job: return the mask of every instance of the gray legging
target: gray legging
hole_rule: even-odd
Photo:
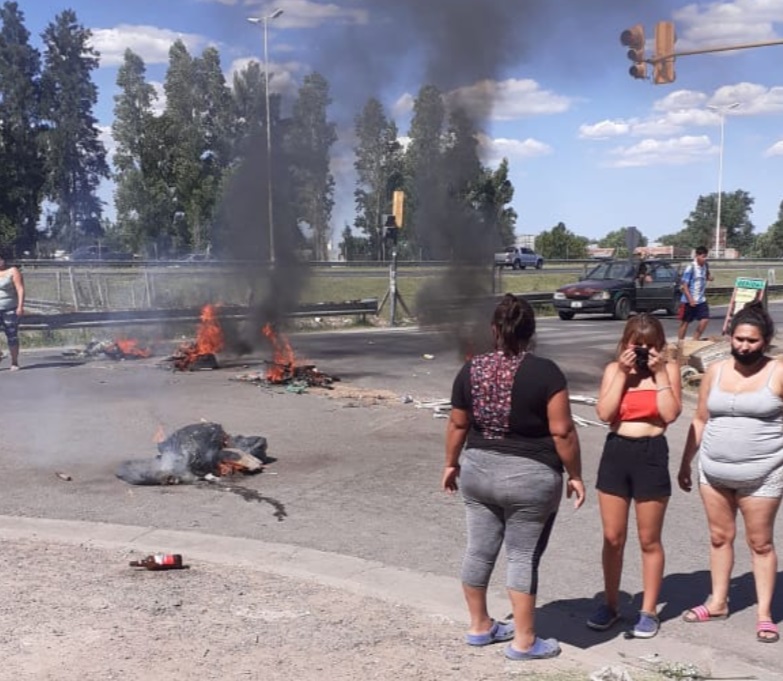
[[[538,566],[547,544],[560,502],[563,484],[562,475],[547,465],[527,458],[478,449],[465,449],[461,461],[460,483],[466,508],[468,543],[462,567],[462,582],[469,586],[487,588],[501,546],[504,541],[508,560],[507,588],[532,595],[537,593]]]

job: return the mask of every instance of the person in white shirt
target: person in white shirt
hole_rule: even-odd
[[[686,268],[682,276],[680,289],[682,293],[678,317],[680,321],[678,332],[678,340],[684,340],[689,324],[693,321],[697,321],[697,326],[693,338],[698,341],[704,332],[709,321],[709,308],[706,298],[706,283],[713,280],[707,262],[708,249],[702,246],[696,249],[694,261]]]

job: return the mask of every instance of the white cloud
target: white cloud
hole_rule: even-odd
[[[293,61],[282,63],[269,62],[269,86],[270,93],[286,95],[293,95],[298,88],[298,84],[295,75],[303,70],[303,65],[298,62]],[[226,79],[229,86],[233,83],[234,73],[244,70],[250,62],[255,62],[260,64],[263,71],[264,65],[258,59],[251,57],[245,57],[233,61],[230,66],[226,75]]]
[[[710,100],[710,104],[716,106],[726,106],[738,101],[742,105],[732,112],[731,115],[745,116],[754,115],[775,114],[783,112],[783,86],[768,87],[757,84],[744,82],[719,88]]]
[[[778,31],[783,28],[783,0],[734,0],[706,3],[694,3],[674,12],[673,17],[678,29],[678,39],[677,48],[681,50],[718,45],[729,45],[737,43],[774,40],[780,37]],[[736,54],[736,52],[729,52],[725,54]]]
[[[579,129],[579,137],[586,139],[608,139],[629,134],[631,127],[631,123],[627,121],[617,120],[605,120],[598,123],[590,125],[586,124],[581,125]]]
[[[364,9],[352,9],[333,3],[314,2],[313,0],[277,0],[270,2],[263,0],[246,0],[245,4],[248,8],[248,14],[256,16],[268,16],[276,9],[283,10],[283,14],[277,18],[268,22],[269,27],[275,26],[284,29],[316,28],[327,23],[356,24],[366,24],[369,19],[369,11]],[[216,0],[225,4],[234,4],[229,0]]]
[[[767,149],[764,155],[768,157],[780,156],[783,157],[783,139],[773,144],[769,149]]]
[[[666,140],[645,139],[632,146],[614,148],[610,153],[612,159],[608,164],[613,167],[636,167],[658,165],[684,165],[705,160],[709,156],[715,155],[718,151],[707,136],[683,136]]]
[[[147,65],[168,63],[170,46],[178,39],[182,40],[190,52],[197,51],[210,42],[205,37],[195,34],[186,34],[152,26],[121,24],[113,28],[105,29],[92,29],[91,45],[100,53],[100,66],[116,66],[122,63],[125,50],[129,48],[141,57]]]
[[[479,134],[477,137],[479,144],[478,152],[482,162],[491,166],[498,165],[503,158],[515,159],[532,158],[550,154],[553,150],[550,146],[543,142],[530,138],[523,140],[503,138],[492,138],[484,134]]]
[[[405,93],[396,101],[392,107],[392,115],[396,118],[398,118],[406,116],[412,112],[415,100],[415,97],[409,93]]]
[[[536,81],[529,79],[509,79],[504,81],[485,80],[453,91],[447,95],[447,100],[452,101],[481,116],[489,114],[494,120],[515,120],[524,117],[546,115],[565,112],[570,108],[572,100],[565,96],[556,94],[547,90],[542,90]]]
[[[679,90],[669,94],[663,98],[655,102],[653,106],[654,110],[659,111],[678,111],[684,109],[696,108],[703,105],[707,99],[707,95],[700,92],[685,90]]]

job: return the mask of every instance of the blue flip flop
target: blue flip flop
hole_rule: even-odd
[[[553,638],[547,639],[536,638],[533,645],[527,651],[520,651],[516,649],[510,644],[505,649],[505,657],[510,660],[516,661],[520,661],[552,658],[560,654],[561,649],[557,640]]]
[[[468,645],[475,646],[484,646],[499,642],[504,642],[513,639],[515,631],[513,622],[493,621],[493,624],[489,632],[482,634],[466,634],[465,640]]]

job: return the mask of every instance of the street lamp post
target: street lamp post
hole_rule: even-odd
[[[265,104],[266,126],[267,171],[268,212],[269,234],[269,260],[272,265],[275,261],[274,221],[273,200],[272,159],[271,128],[270,111],[269,76],[268,43],[268,22],[277,18],[283,14],[283,10],[277,9],[267,15],[259,17],[247,17],[250,23],[263,25],[264,72],[265,80]]]
[[[721,214],[723,169],[724,144],[725,136],[725,118],[727,112],[740,106],[740,102],[736,102],[724,106],[708,105],[708,108],[717,112],[720,118],[720,135],[719,158],[718,189],[717,197],[715,239],[715,259],[719,258],[720,250]]]

